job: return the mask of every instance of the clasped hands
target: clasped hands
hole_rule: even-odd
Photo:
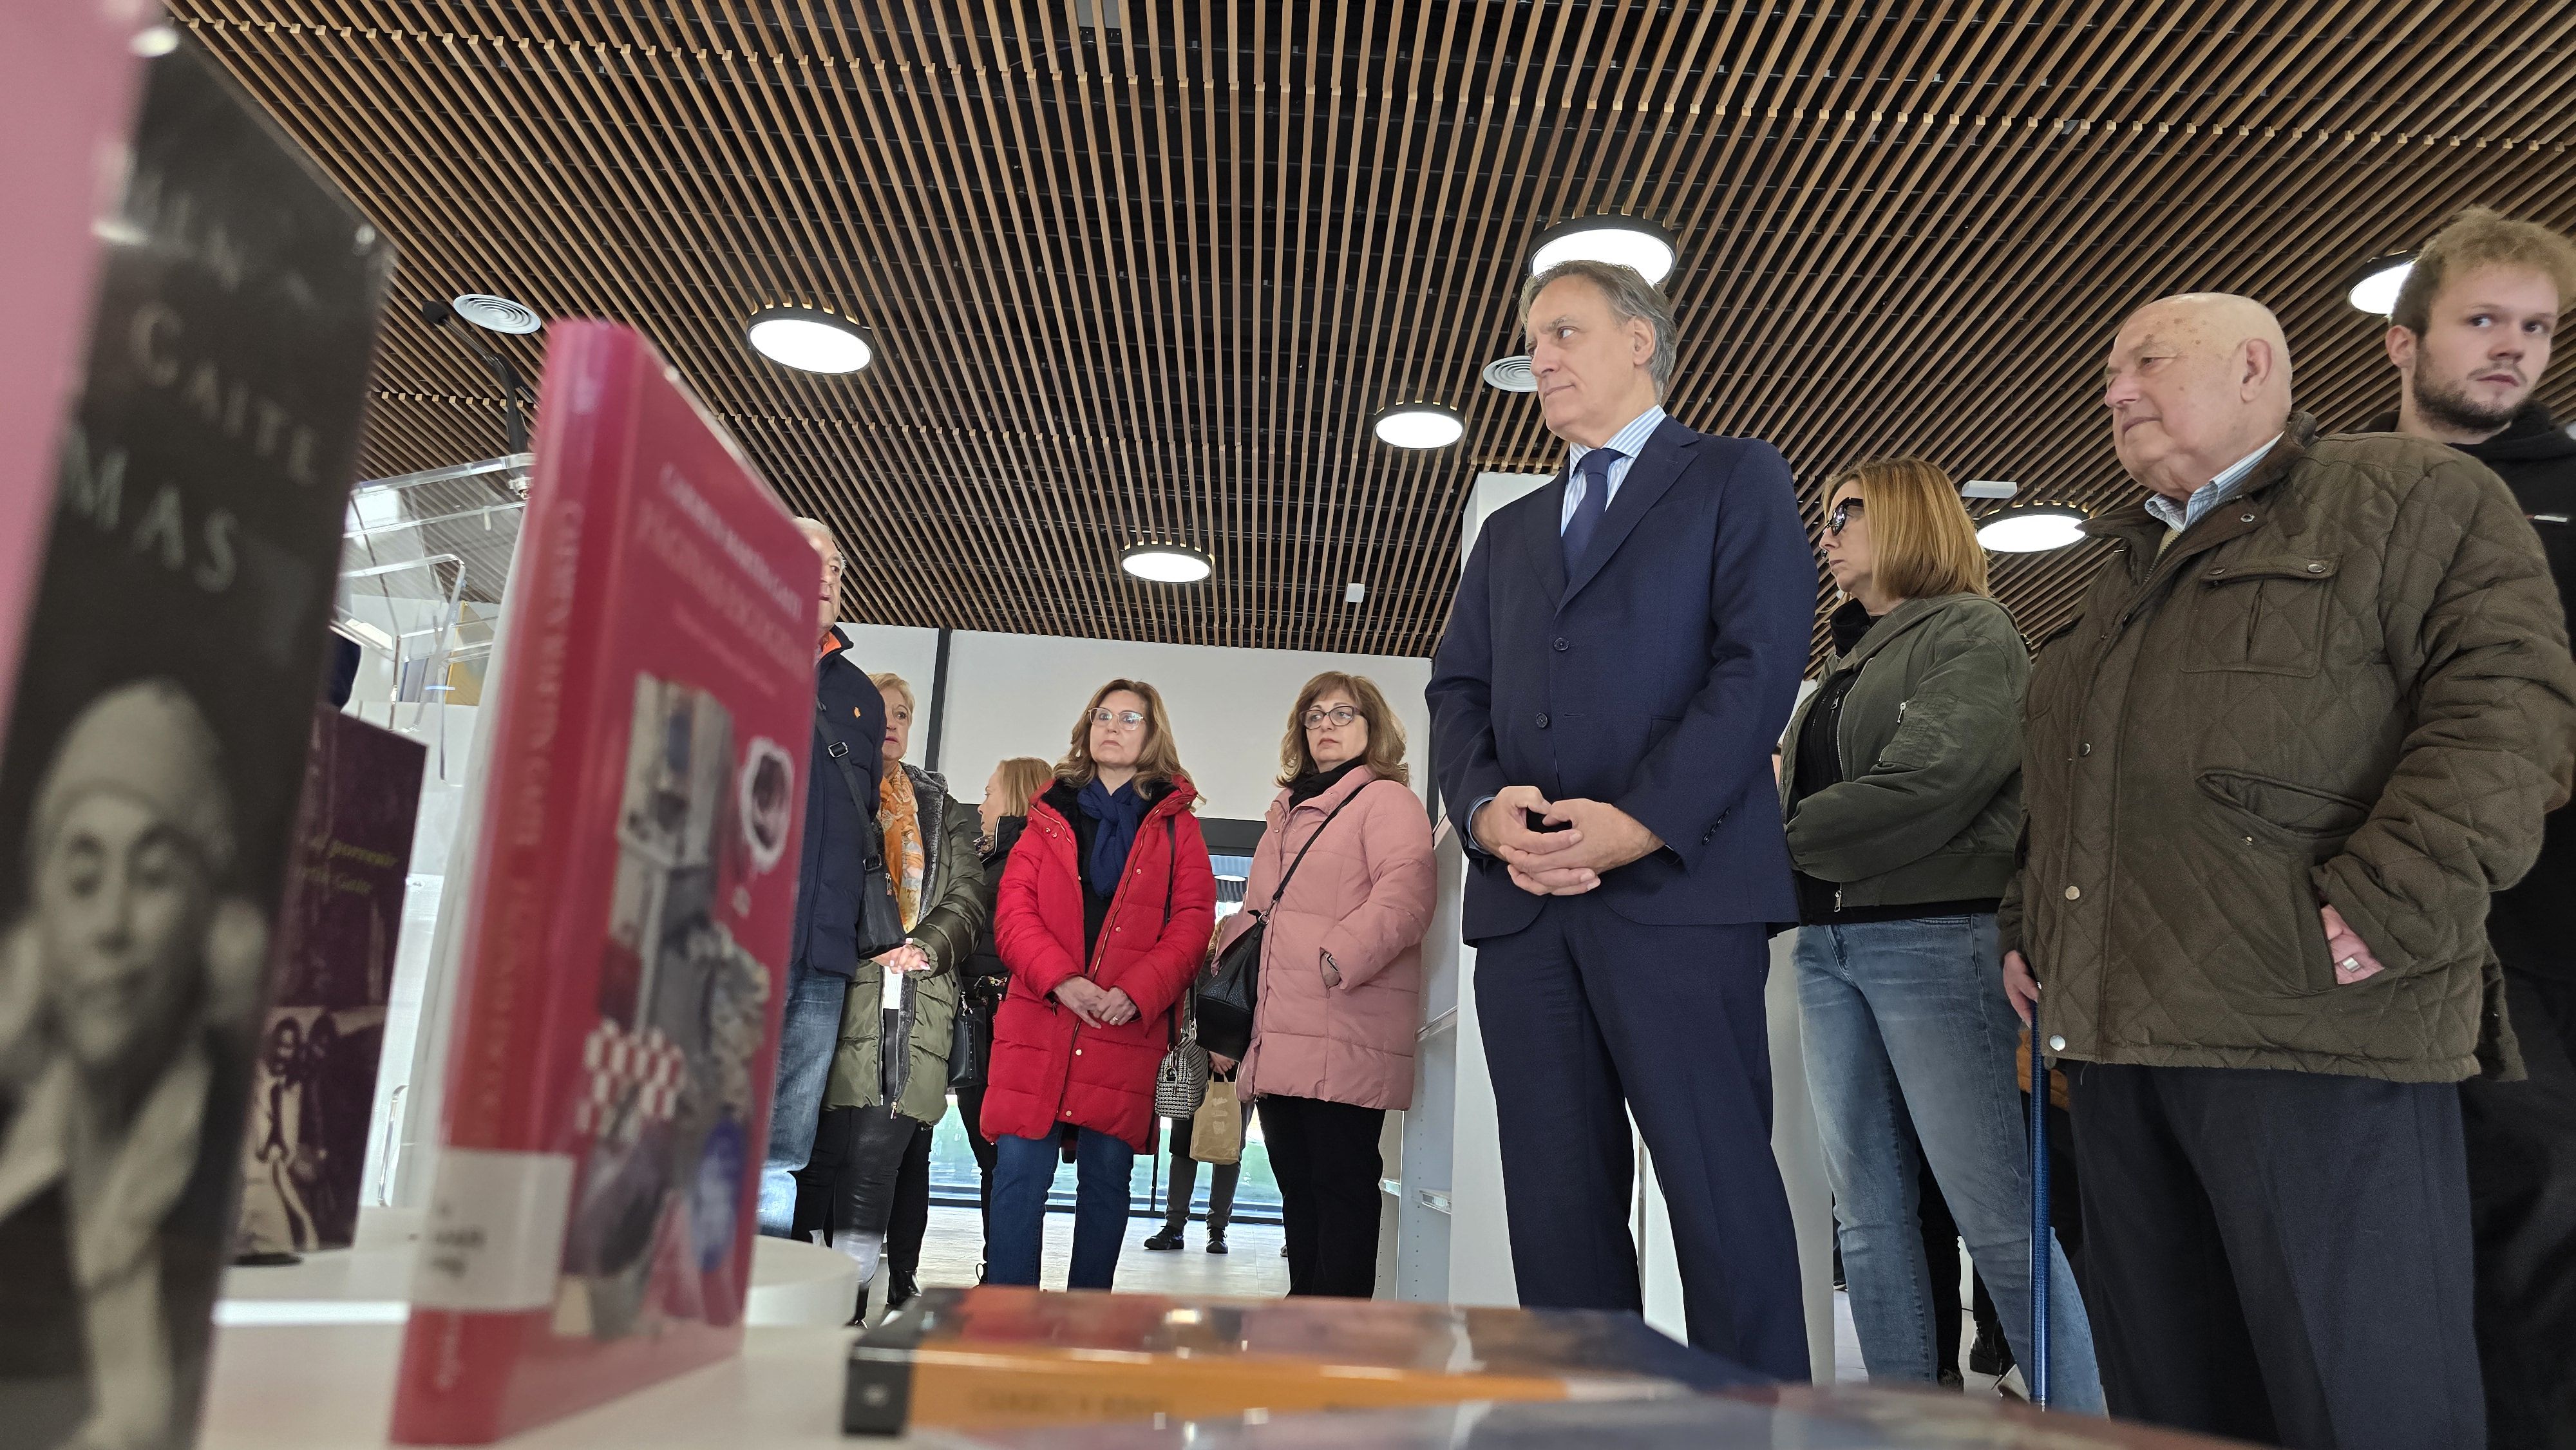
[[[1120,988],[1103,988],[1087,977],[1075,976],[1067,979],[1053,990],[1055,998],[1088,1025],[1095,1027],[1123,1025],[1136,1019],[1140,1013],[1133,1000]]]
[[[1542,896],[1583,894],[1598,888],[1602,875],[1661,849],[1665,843],[1648,828],[1615,806],[1585,798],[1550,802],[1533,786],[1509,786],[1476,812],[1470,827],[1479,846],[1506,864],[1513,885]],[[1525,812],[1538,812],[1549,825],[1564,824],[1569,829],[1539,832],[1528,827]]]

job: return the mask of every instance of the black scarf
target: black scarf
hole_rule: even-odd
[[[1301,804],[1331,789],[1353,770],[1365,763],[1365,757],[1356,757],[1328,771],[1309,770],[1294,778],[1288,785],[1291,806]]]

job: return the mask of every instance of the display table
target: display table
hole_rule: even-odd
[[[215,1320],[226,1328],[338,1325],[399,1325],[407,1319],[409,1292],[422,1216],[418,1211],[373,1207],[362,1211],[353,1248],[308,1254],[297,1264],[271,1267],[235,1267],[227,1272]],[[759,1236],[755,1239],[745,1319],[752,1326],[842,1327],[853,1315],[859,1287],[855,1264],[842,1253],[814,1244]]]
[[[840,1328],[773,1327],[749,1329],[743,1354],[500,1443],[518,1450],[633,1450],[637,1447],[720,1447],[724,1450],[860,1450],[870,1446],[955,1446],[956,1438],[928,1433],[896,1440],[852,1440],[839,1432],[845,1354],[853,1336]],[[201,1450],[379,1450],[386,1442],[401,1325],[229,1327],[217,1333]]]

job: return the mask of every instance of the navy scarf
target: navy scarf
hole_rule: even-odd
[[[1096,777],[1078,794],[1077,803],[1082,812],[1096,823],[1088,865],[1089,889],[1099,896],[1113,896],[1148,805],[1131,780],[1112,793]]]

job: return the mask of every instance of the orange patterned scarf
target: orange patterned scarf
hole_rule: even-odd
[[[881,786],[879,824],[902,925],[908,931],[918,924],[922,907],[921,896],[925,882],[926,860],[916,794],[908,772],[898,763],[889,762]]]

